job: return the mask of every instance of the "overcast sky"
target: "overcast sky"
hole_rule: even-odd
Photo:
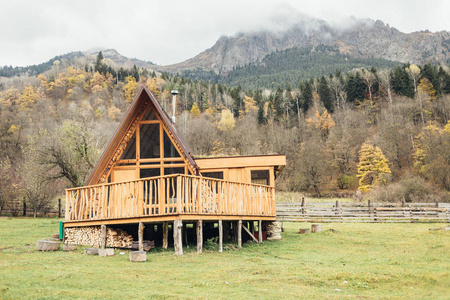
[[[122,1],[108,0],[2,0],[0,7],[0,66],[6,65],[21,66],[45,62],[55,56],[74,51],[83,51],[93,48],[113,48],[127,57],[142,59],[163,65],[177,63],[192,57],[212,46],[221,35],[232,35],[238,32],[272,28],[279,29],[294,22],[298,18],[305,14],[331,22],[341,23],[348,17],[379,19],[405,33],[428,29],[433,32],[444,30],[450,31],[450,0],[370,0],[304,0],[236,0],[219,1],[207,0],[147,0]]]

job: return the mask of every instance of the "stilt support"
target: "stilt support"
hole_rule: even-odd
[[[238,234],[238,247],[241,248],[242,246],[242,220],[239,220],[238,223],[238,228],[237,226]]]
[[[140,251],[144,251],[143,248],[143,240],[144,226],[142,222],[139,222],[138,234],[139,250]]]
[[[106,236],[107,234],[106,225],[101,225],[101,249],[105,249],[106,245]]]
[[[223,227],[222,220],[220,220],[218,221],[219,237],[219,252],[223,252]]]
[[[162,244],[163,249],[167,249],[168,247],[168,222],[163,222],[162,226],[163,232],[163,246]]]
[[[262,223],[262,220],[259,220],[258,225],[258,243],[262,243],[263,239]]]
[[[198,220],[197,223],[196,231],[197,239],[197,253],[202,253],[203,235],[203,224],[202,220]]]
[[[183,225],[182,220],[174,220],[173,232],[174,244],[175,251],[175,255],[181,255],[183,254],[182,243],[182,231]]]

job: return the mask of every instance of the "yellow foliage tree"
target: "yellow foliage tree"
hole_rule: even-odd
[[[155,97],[158,99],[159,99],[161,92],[161,86],[164,82],[163,78],[151,77],[147,80],[146,84],[147,86]]]
[[[328,113],[326,109],[321,116],[319,112],[320,111],[316,111],[315,115],[313,118],[309,118],[306,120],[308,128],[312,128],[320,130],[321,135],[324,140],[328,135],[331,128],[335,126],[335,122],[333,121],[331,117]]]
[[[360,177],[359,184],[359,188],[362,192],[366,192],[370,191],[373,187],[385,185],[390,181],[391,177],[391,171],[388,165],[388,159],[385,157],[380,148],[366,143],[364,143],[361,148],[359,152],[359,157],[358,172],[357,177]]]
[[[33,86],[26,86],[21,95],[19,96],[18,103],[20,106],[20,110],[24,111],[30,109],[35,102],[37,101],[38,97],[38,95],[35,90]]]
[[[219,122],[217,124],[218,129],[222,131],[231,131],[234,129],[235,125],[235,120],[233,114],[230,110],[226,109],[221,111],[221,118]]]
[[[434,124],[430,124],[423,128],[422,132],[416,137],[416,141],[415,166],[419,173],[419,174],[445,189],[450,190],[450,120],[443,129],[440,128]]]
[[[257,107],[256,102],[252,97],[246,96],[245,95],[243,102],[244,100],[245,106],[245,114],[250,114],[248,113],[255,112],[255,114],[258,110],[258,105]]]
[[[19,90],[15,88],[13,88],[6,90],[2,95],[1,99],[0,99],[2,104],[6,106],[13,106],[18,104],[18,99],[19,101],[20,94]]]
[[[124,91],[124,95],[125,99],[127,102],[131,102],[133,100],[137,90],[137,84],[135,78],[131,76],[129,76],[125,79],[127,80],[127,84],[125,85],[123,89]]]
[[[201,113],[199,108],[196,102],[194,102],[190,111],[191,115],[194,117],[199,117]]]
[[[426,78],[421,78],[423,79],[420,79],[417,89],[422,92],[429,96],[431,100],[437,99],[437,95],[436,91],[433,86],[431,82]]]

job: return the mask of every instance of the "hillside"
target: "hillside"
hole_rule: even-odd
[[[157,68],[164,71],[175,72],[190,69],[201,68],[223,74],[232,71],[234,67],[247,65],[262,59],[267,55],[277,51],[293,48],[315,47],[319,45],[336,46],[340,53],[356,58],[378,58],[405,63],[423,64],[428,61],[446,63],[450,56],[450,32],[444,31],[435,33],[424,31],[407,34],[389,26],[381,21],[351,19],[346,25],[339,28],[331,25],[321,19],[311,19],[301,20],[295,25],[281,32],[265,31],[241,33],[231,37],[223,36],[211,47],[193,58],[180,63]]]
[[[211,71],[206,71],[200,68],[182,71],[181,75],[191,78],[226,84],[232,87],[241,86],[244,90],[251,89],[256,90],[262,88],[274,89],[287,83],[293,86],[297,86],[299,82],[305,80],[315,77],[327,76],[334,73],[338,70],[341,72],[347,72],[357,68],[363,68],[370,69],[372,66],[376,68],[382,68],[393,67],[402,63],[379,58],[355,58],[347,55],[341,54],[337,46],[325,46],[321,45],[316,47],[292,48],[280,51],[277,51],[267,55],[261,60],[242,67],[236,67],[225,75],[221,76]]]
[[[51,69],[56,60],[58,61],[68,68],[70,66],[75,67],[83,67],[92,63],[96,58],[101,50],[106,64],[110,66],[117,71],[121,68],[130,69],[135,66],[147,69],[152,72],[155,68],[153,63],[133,58],[129,58],[120,54],[114,49],[91,49],[83,52],[78,51],[65,54],[54,57],[48,61],[41,64],[21,67],[4,66],[0,66],[0,77],[9,77],[25,75],[34,76]]]

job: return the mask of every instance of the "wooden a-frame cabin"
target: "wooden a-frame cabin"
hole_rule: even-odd
[[[221,247],[223,221],[232,227],[237,237],[241,237],[242,225],[251,236],[252,232],[244,224],[251,225],[257,221],[259,230],[264,227],[265,222],[276,220],[274,180],[286,165],[285,155],[246,156],[234,157],[195,158],[190,148],[178,132],[172,121],[147,87],[143,86],[139,89],[133,102],[88,180],[86,186],[66,190],[66,203],[64,227],[66,236],[68,228],[73,231],[84,227],[101,226],[103,239],[106,226],[139,226],[136,231],[140,244],[145,235],[144,226],[152,229],[147,235],[162,237],[162,246],[166,248],[168,244],[168,229],[170,224],[174,237],[173,241],[176,253],[182,253],[182,227],[192,223],[197,233],[197,245],[200,249],[203,240],[202,227],[203,222],[211,228],[217,228]],[[259,234],[258,240],[262,240],[263,234]],[[155,231],[162,231],[160,236]]]

